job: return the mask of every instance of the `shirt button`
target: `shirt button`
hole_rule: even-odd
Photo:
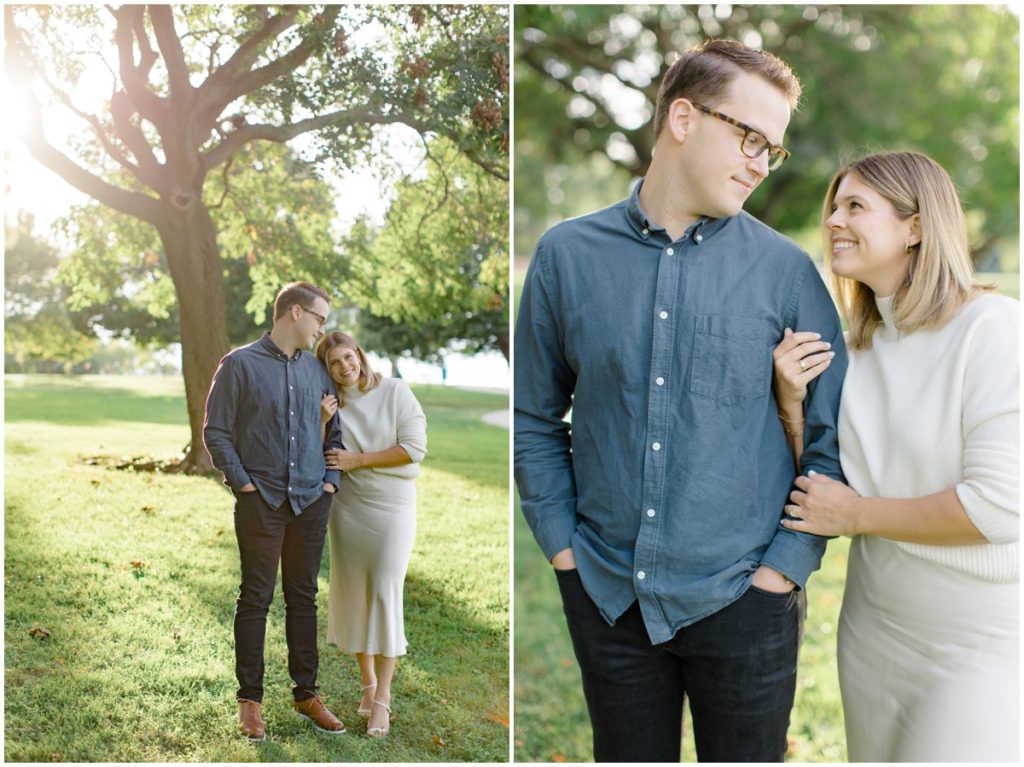
[[[645,572],[643,571],[638,571],[637,574],[637,579],[640,580],[644,580],[646,576]]]
[[[665,319],[667,319],[668,315],[667,311],[662,311],[659,313],[659,317],[664,320]]]
[[[293,390],[294,387],[290,385],[289,384],[289,389],[292,390]]]
[[[294,467],[294,462],[290,462],[290,466]]]
[[[694,238],[695,242],[699,243],[698,244],[702,242],[703,238],[704,237],[700,234],[696,234]]]
[[[647,517],[651,518],[655,517],[656,513],[654,509],[648,509],[646,512]]]
[[[664,383],[664,378],[660,376],[656,378],[656,384],[661,387]]]
[[[295,436],[291,436],[291,438],[294,442],[295,439]]]
[[[654,442],[652,445],[652,449],[655,451],[659,451],[661,448],[661,444],[658,442]]]
[[[670,256],[674,255],[674,249],[670,247],[666,249],[666,254]]]
[[[294,415],[294,411],[290,411],[290,414],[293,415]]]
[[[290,492],[292,491],[292,487],[289,486],[288,489],[289,493]]]

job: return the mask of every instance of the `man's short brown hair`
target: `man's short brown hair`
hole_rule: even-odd
[[[733,40],[708,40],[702,45],[684,52],[664,75],[657,98],[654,122],[654,133],[656,140],[665,122],[671,103],[681,97],[712,108],[720,103],[733,79],[741,72],[759,75],[786,95],[791,108],[796,110],[802,89],[799,81],[787,64],[769,52],[753,49]]]
[[[275,298],[274,307],[274,320],[279,319],[286,314],[292,306],[297,305],[305,309],[311,310],[313,302],[318,298],[324,299],[329,305],[331,300],[329,293],[323,289],[306,282],[293,282],[283,286]]]

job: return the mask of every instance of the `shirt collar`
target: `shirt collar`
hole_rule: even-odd
[[[642,177],[634,187],[626,206],[626,216],[631,225],[642,239],[647,240],[653,232],[665,232],[664,227],[656,225],[649,220],[640,205],[639,194],[644,180]],[[704,216],[688,228],[683,236],[699,243],[702,239],[715,234],[736,218],[737,216],[715,219]]]
[[[272,355],[282,360],[289,360],[289,358],[271,339],[270,332],[265,330],[265,334],[261,337],[260,342],[263,348]],[[301,356],[302,350],[298,348],[290,359],[296,359]]]

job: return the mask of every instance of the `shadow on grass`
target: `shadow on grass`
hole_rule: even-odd
[[[507,712],[508,635],[461,602],[440,579],[410,576],[406,584],[406,628],[411,642],[410,653],[399,662],[395,729],[386,743],[356,737],[362,728],[353,710],[361,686],[354,659],[325,644],[327,556],[321,561],[319,606],[320,680],[327,701],[349,725],[353,737],[329,738],[318,735],[291,712],[284,637],[284,608],[279,581],[268,619],[265,714],[272,737],[262,745],[240,742],[234,731],[232,619],[238,579],[238,556],[230,520],[188,536],[142,570],[130,571],[120,557],[95,548],[53,558],[68,545],[58,531],[34,521],[28,508],[16,502],[7,508],[7,573],[11,578],[6,600],[6,697],[8,761],[106,761],[195,760],[197,743],[204,748],[201,760],[232,761],[251,757],[263,761],[507,761],[507,729],[485,718],[489,711]],[[28,638],[26,627],[38,619],[56,630],[46,642]],[[71,742],[56,740],[48,730],[80,732]],[[110,705],[111,701],[135,701],[124,711]]]

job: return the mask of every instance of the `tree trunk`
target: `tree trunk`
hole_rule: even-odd
[[[505,358],[507,363],[510,363],[510,341],[508,333],[498,334],[497,342],[499,347]]]
[[[208,210],[196,195],[184,207],[173,203],[164,203],[159,231],[178,300],[183,370],[191,437],[187,452],[178,470],[188,473],[205,473],[215,471],[203,442],[202,431],[206,399],[214,373],[220,360],[229,349],[226,321],[226,306],[223,269],[216,240],[216,232]]]

